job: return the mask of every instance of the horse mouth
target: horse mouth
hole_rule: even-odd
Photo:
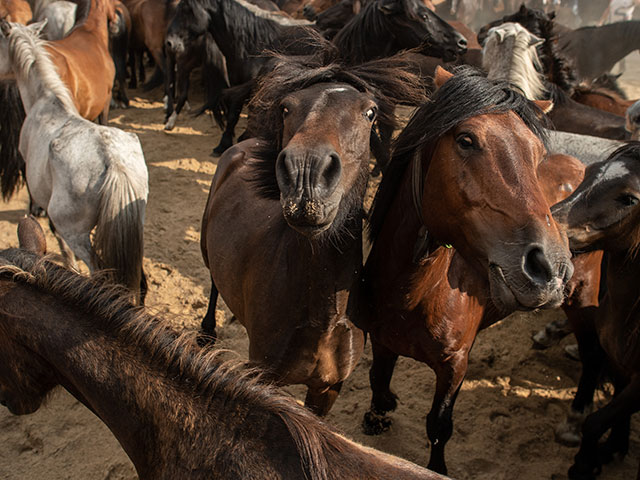
[[[311,238],[318,236],[330,228],[337,214],[337,205],[325,204],[315,201],[308,201],[300,203],[293,201],[285,201],[283,204],[283,214],[287,223],[292,229],[305,236]]]
[[[522,289],[514,288],[515,282],[509,282],[502,267],[492,262],[489,266],[489,278],[491,298],[493,302],[500,312],[507,314],[517,310],[530,310],[555,308],[561,305],[564,300],[564,283],[561,282],[556,285],[551,284],[546,288],[535,289],[533,288],[527,288],[523,282],[518,282]]]

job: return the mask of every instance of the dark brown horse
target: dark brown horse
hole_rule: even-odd
[[[617,150],[605,161],[588,166],[583,182],[571,196],[553,208],[554,217],[566,230],[572,250],[587,251],[601,248],[605,251],[606,292],[594,317],[598,338],[613,373],[615,394],[610,403],[588,416],[582,427],[582,442],[574,464],[569,471],[569,478],[573,480],[594,479],[603,461],[610,460],[614,454],[627,454],[629,442],[630,416],[640,408],[640,342],[638,337],[640,321],[640,290],[638,254],[640,241],[640,143],[632,142]],[[611,433],[602,446],[598,445],[599,438],[611,428]]]
[[[364,345],[364,333],[352,323],[359,306],[354,294],[362,264],[362,207],[368,172],[372,127],[377,114],[393,111],[393,103],[403,99],[413,102],[419,98],[418,78],[402,71],[403,63],[392,59],[382,60],[347,70],[335,65],[290,59],[282,62],[263,81],[251,108],[258,126],[257,139],[245,140],[227,151],[220,160],[212,184],[203,220],[201,243],[204,260],[211,272],[212,286],[209,309],[203,323],[203,332],[215,338],[215,306],[219,292],[233,313],[247,329],[250,341],[249,358],[267,368],[278,382],[285,384],[304,384],[309,386],[305,405],[324,416],[334,403],[343,382],[356,365]],[[395,92],[393,102],[380,91]]]
[[[374,358],[370,373],[373,394],[370,412],[365,415],[364,430],[376,434],[386,429],[391,421],[384,415],[396,407],[396,397],[388,387],[398,355],[405,355],[426,363],[435,370],[437,380],[433,405],[427,417],[427,432],[432,448],[429,468],[446,473],[444,448],[453,431],[452,409],[467,369],[468,356],[478,331],[516,310],[557,307],[564,301],[563,290],[573,271],[565,238],[554,222],[535,171],[545,155],[539,109],[503,84],[493,84],[477,71],[465,66],[452,75],[440,68],[436,70],[436,93],[414,115],[397,140],[392,159],[378,191],[372,211],[370,229],[373,246],[364,271],[367,314],[361,316],[362,326],[371,336]]]
[[[441,476],[401,459],[357,444],[336,433],[313,415],[263,380],[255,369],[248,369],[236,360],[224,360],[219,352],[198,348],[192,336],[178,335],[167,321],[132,306],[116,287],[69,271],[25,250],[14,249],[0,252],[0,402],[16,415],[35,412],[51,390],[60,384],[92,411],[108,426],[132,461],[141,480],[253,479],[257,480],[290,479],[331,480],[335,479],[444,480]],[[21,245],[42,252],[44,246],[42,232],[33,231],[35,221],[23,220],[21,224]]]

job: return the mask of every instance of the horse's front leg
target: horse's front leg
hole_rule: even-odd
[[[216,318],[215,314],[216,310],[217,300],[219,292],[212,278],[210,296],[208,309],[201,323],[201,332],[198,336],[197,341],[200,346],[203,346],[208,344],[212,345],[215,344],[217,338],[216,327]]]
[[[363,429],[365,434],[372,435],[377,435],[389,429],[392,423],[391,419],[386,416],[386,413],[395,410],[397,403],[397,395],[390,390],[390,383],[398,356],[399,355],[372,339],[373,362],[369,374],[370,384],[372,391],[372,397],[370,410],[366,412],[363,421]]]
[[[431,410],[427,416],[426,425],[427,433],[431,446],[431,453],[428,468],[442,474],[447,474],[444,452],[445,446],[453,431],[453,424],[452,415],[455,402],[467,370],[468,358],[468,352],[459,352],[450,357],[445,364],[436,367],[436,390]]]
[[[593,480],[600,467],[600,458],[598,454],[598,441],[607,430],[613,427],[612,434],[613,440],[618,441],[627,428],[628,417],[640,409],[640,377],[635,376],[628,385],[605,406],[587,417],[582,428],[582,440],[580,449],[574,458],[574,463],[569,470],[568,475],[570,480]]]
[[[595,307],[580,309],[573,309],[565,308],[570,323],[577,339],[580,358],[582,365],[582,372],[579,380],[577,392],[571,405],[571,409],[565,422],[557,427],[555,433],[557,442],[570,446],[578,446],[580,442],[580,430],[584,420],[591,412],[593,408],[593,396],[599,380],[601,372],[605,363],[605,354],[600,345],[593,324],[593,315],[595,311]]]

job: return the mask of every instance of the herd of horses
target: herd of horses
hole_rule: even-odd
[[[0,178],[5,199],[26,181],[34,212],[46,213],[64,259],[49,258],[38,221],[26,216],[19,224],[20,248],[0,251],[0,402],[16,414],[32,413],[55,386],[62,385],[107,423],[131,459],[140,478],[445,478],[445,447],[453,432],[453,411],[477,333],[517,310],[564,308],[584,369],[561,438],[581,446],[568,473],[571,480],[594,479],[603,462],[628,451],[631,414],[640,406],[638,251],[640,247],[640,143],[630,140],[640,107],[625,97],[609,73],[612,64],[640,45],[589,46],[587,39],[639,38],[634,20],[607,27],[570,30],[555,22],[553,14],[522,7],[474,33],[463,25],[442,21],[431,3],[414,0],[344,0],[334,5],[288,3],[284,12],[266,0],[77,0],[57,11],[55,3],[3,0],[4,17],[0,19],[0,72],[3,113],[0,123]],[[149,186],[143,151],[137,136],[107,125],[112,96],[127,106],[126,82],[144,81],[146,54],[156,66],[149,89],[163,80],[167,101],[166,128],[173,128],[186,101],[190,72],[200,66],[205,82],[205,104],[225,131],[215,152],[220,155],[202,220],[201,251],[212,278],[209,306],[198,335],[178,335],[165,320],[145,312],[146,277],[142,268],[144,218]],[[431,451],[427,469],[349,441],[322,422],[361,356],[367,336],[372,345],[371,406],[362,420],[365,432],[378,435],[388,429],[398,399],[389,386],[399,355],[428,364],[436,373],[435,393],[426,424]],[[215,306],[220,295],[248,332],[250,365],[227,360],[210,346],[216,341]],[[616,389],[611,403],[592,413],[594,392],[605,370]],[[371,209],[364,208],[372,155],[382,176]],[[286,383],[308,386],[304,409],[276,389]],[[234,126],[248,101],[247,129],[234,146]],[[566,155],[575,133],[580,146],[595,145],[585,154]],[[401,104],[415,109],[403,126],[394,112]],[[89,267],[90,277],[74,272],[77,257]],[[60,38],[46,29],[51,24],[64,30]],[[72,28],[60,19],[70,10]],[[311,16],[311,21],[292,18],[288,13]]]

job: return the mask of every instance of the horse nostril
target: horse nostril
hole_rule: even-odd
[[[333,192],[337,186],[341,176],[341,171],[342,169],[340,156],[334,151],[327,156],[329,160],[325,166],[322,176],[326,182],[327,192]]]
[[[525,255],[524,258],[523,271],[526,276],[535,283],[545,285],[551,281],[553,277],[552,268],[544,253],[543,249],[539,246],[532,246]]]
[[[170,49],[174,48],[173,47],[173,44],[171,40],[167,39],[166,42],[166,46]]]
[[[458,47],[461,48],[467,48],[468,43],[466,39],[467,38],[460,38],[457,43]]]

